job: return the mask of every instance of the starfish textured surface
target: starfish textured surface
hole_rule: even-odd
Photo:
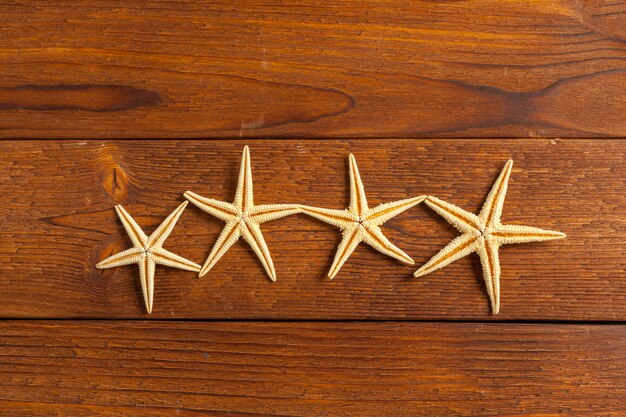
[[[135,263],[139,266],[141,287],[147,312],[151,314],[153,305],[155,268],[157,264],[196,272],[200,271],[200,266],[163,248],[163,244],[174,228],[188,202],[185,201],[174,210],[159,226],[150,236],[146,235],[134,220],[120,204],[114,207],[133,244],[132,248],[111,256],[100,262],[95,267],[99,269],[106,269]]]
[[[198,276],[203,277],[241,236],[251,247],[258,257],[272,281],[276,281],[276,274],[273,262],[268,248],[260,228],[260,224],[301,212],[299,205],[290,204],[254,205],[253,196],[253,187],[249,148],[245,146],[243,152],[239,177],[235,198],[232,204],[200,196],[190,191],[186,191],[184,195],[188,200],[205,212],[222,220],[226,224],[202,268]]]
[[[302,206],[302,212],[341,229],[343,236],[328,274],[329,279],[333,279],[339,271],[342,266],[360,243],[364,242],[380,252],[412,266],[415,262],[405,253],[389,241],[384,235],[380,227],[383,223],[423,201],[427,196],[422,196],[386,203],[370,209],[367,202],[364,188],[354,156],[350,154],[349,158],[350,186],[350,203],[349,208],[342,210],[325,209],[307,206]]]
[[[498,314],[500,307],[500,278],[499,247],[505,244],[534,242],[565,238],[564,233],[540,229],[535,227],[516,225],[502,225],[500,220],[513,162],[509,160],[493,186],[478,216],[451,204],[431,196],[427,197],[426,204],[459,230],[463,234],[453,240],[418,270],[414,274],[416,278],[437,270],[453,262],[474,252],[478,253],[481,261],[484,279],[490,300],[493,313]]]

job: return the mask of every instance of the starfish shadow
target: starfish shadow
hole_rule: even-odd
[[[322,282],[332,282],[333,280],[329,278],[328,273],[334,261],[334,253],[342,240],[342,235],[337,233],[332,233],[336,236],[333,241],[332,250],[332,254],[326,266],[321,279]],[[328,229],[332,230],[333,232],[337,229],[329,225]],[[321,221],[320,223],[324,224]]]
[[[484,297],[489,301],[489,297],[483,274],[483,270],[480,259],[479,254],[474,253],[470,255],[472,256],[468,256],[471,266],[471,270],[475,277],[476,281],[479,286]],[[489,304],[485,304],[489,310]]]

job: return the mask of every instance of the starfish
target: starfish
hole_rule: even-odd
[[[389,241],[384,235],[380,227],[385,222],[423,201],[427,196],[422,196],[381,204],[374,208],[370,209],[367,202],[364,188],[354,156],[350,154],[349,158],[350,186],[350,203],[349,208],[342,210],[326,209],[307,206],[301,206],[302,212],[329,224],[338,227],[342,232],[343,238],[339,245],[328,275],[328,279],[333,279],[356,248],[360,242],[364,242],[380,252],[407,264],[413,265],[414,261],[405,253]]]
[[[205,275],[241,236],[248,243],[258,257],[271,280],[276,282],[276,273],[270,253],[260,228],[260,224],[301,212],[300,206],[291,204],[255,205],[253,199],[253,187],[249,148],[245,145],[242,156],[240,171],[235,198],[232,204],[209,198],[202,197],[190,191],[186,191],[184,195],[188,200],[205,212],[225,222],[226,224],[198,275],[201,277]]]
[[[426,204],[459,230],[462,234],[451,242],[414,273],[415,277],[419,277],[440,269],[456,260],[475,252],[479,255],[481,262],[485,282],[493,313],[498,314],[500,306],[500,278],[499,247],[504,244],[525,243],[565,238],[564,233],[527,226],[515,225],[502,225],[500,220],[513,162],[509,160],[494,184],[478,216],[432,196],[427,197]]]
[[[163,248],[164,242],[171,233],[188,202],[185,201],[174,210],[157,228],[150,236],[146,235],[134,220],[121,205],[117,205],[115,209],[133,244],[133,247],[109,257],[97,264],[95,268],[106,269],[135,263],[139,265],[140,279],[145,305],[148,313],[152,313],[154,289],[154,280],[155,268],[157,264],[196,272],[200,270],[200,266]]]

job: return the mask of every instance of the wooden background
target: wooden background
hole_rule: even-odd
[[[536,416],[624,416],[626,412],[626,144],[626,3],[612,0],[492,1],[487,0],[299,2],[106,2],[18,2],[0,4],[0,247],[0,416]],[[422,204],[387,222],[384,233],[417,261],[408,267],[361,245],[331,283],[324,279],[340,237],[337,229],[300,214],[262,225],[276,265],[278,282],[270,283],[250,248],[240,241],[203,280],[183,271],[157,268],[154,314],[145,315],[135,267],[97,271],[95,263],[130,244],[112,208],[121,203],[149,233],[181,200],[185,190],[229,201],[233,198],[243,145],[250,145],[257,203],[301,203],[341,209],[348,203],[347,155],[355,153],[371,205],[422,194],[435,195],[471,211],[478,210],[507,158],[515,161],[502,221],[564,231],[566,240],[504,247],[502,251],[502,306],[500,315],[491,316],[477,258],[471,255],[419,280],[411,274],[458,233]],[[165,247],[202,264],[223,223],[189,206]]]
[[[5,137],[57,138],[318,137],[379,137],[626,136],[624,91],[626,50],[625,4],[617,0],[563,0],[371,1],[351,0],[332,3],[310,0],[279,2],[264,1],[206,2],[85,0],[62,2],[22,2],[3,4],[1,17],[0,132]]]

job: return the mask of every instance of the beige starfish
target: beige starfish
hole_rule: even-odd
[[[523,243],[552,240],[567,237],[564,233],[540,229],[535,227],[516,225],[502,225],[500,221],[513,161],[509,160],[493,186],[478,216],[461,209],[451,204],[431,196],[427,197],[426,204],[434,210],[463,233],[452,241],[418,270],[414,273],[415,277],[419,277],[444,267],[450,263],[474,252],[478,253],[481,260],[484,278],[494,315],[499,312],[500,304],[500,278],[499,247],[504,244]]]
[[[354,156],[350,154],[349,158],[350,170],[350,203],[349,208],[342,210],[326,209],[307,206],[301,206],[304,213],[341,229],[343,237],[339,245],[328,275],[329,279],[333,279],[339,271],[342,266],[360,243],[364,242],[380,252],[408,264],[413,265],[414,261],[405,253],[390,242],[384,235],[380,227],[383,223],[423,201],[426,196],[422,196],[381,204],[371,210],[368,205],[364,188]]]
[[[227,223],[224,228],[202,268],[199,275],[201,277],[205,275],[241,236],[246,240],[258,257],[272,281],[276,281],[276,273],[270,253],[259,226],[263,223],[301,212],[298,205],[279,204],[269,205],[254,205],[253,196],[253,187],[249,149],[246,145],[243,151],[237,189],[233,203],[228,203],[200,196],[190,191],[186,191],[184,195],[188,200],[205,212],[222,220]]]
[[[184,202],[180,205],[169,215],[148,238],[135,221],[120,204],[114,207],[133,244],[132,248],[111,256],[100,262],[95,267],[99,269],[105,269],[135,263],[139,266],[141,285],[147,312],[151,313],[153,304],[155,268],[157,264],[196,272],[200,270],[200,266],[190,261],[164,249],[163,244],[172,231],[188,202]]]

